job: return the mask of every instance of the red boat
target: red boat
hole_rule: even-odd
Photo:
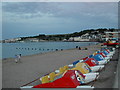
[[[115,46],[120,44],[120,42],[119,44],[117,40],[110,39],[112,40],[109,40],[102,45],[113,46]]]
[[[50,83],[46,83],[37,85],[31,88],[76,88],[76,87],[81,85],[82,77],[84,80],[85,76],[77,70],[68,70],[63,76],[63,77],[56,80]]]
[[[112,46],[116,45],[115,46],[120,44],[118,43],[104,43],[104,45]]]
[[[97,61],[93,58],[88,58],[85,60],[85,64],[86,62],[90,67],[98,65],[98,61]]]

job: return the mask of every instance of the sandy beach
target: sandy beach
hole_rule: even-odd
[[[70,64],[74,61],[79,60],[93,53],[97,50],[100,50],[101,46],[100,43],[99,45],[89,46],[87,46],[88,50],[83,50],[73,49],[60,51],[50,52],[42,54],[33,55],[29,56],[24,56],[21,58],[21,62],[17,63],[15,63],[14,59],[11,59],[3,60],[2,65],[2,88],[18,88],[23,85],[32,81],[40,77],[57,69],[59,69],[59,67]],[[114,73],[116,70],[117,65],[117,61],[115,60],[111,60],[106,66],[105,70],[101,71],[100,74],[100,78],[95,82],[94,86],[98,88],[111,88],[113,84],[112,82],[114,79]],[[36,85],[40,83],[40,82],[38,79],[37,81],[29,85]]]

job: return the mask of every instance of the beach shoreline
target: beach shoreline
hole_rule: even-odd
[[[101,44],[97,44],[99,45],[89,46],[83,47],[88,49],[87,50],[83,49],[84,50],[79,50],[78,48],[66,50],[60,51],[49,52],[41,54],[32,55],[26,56],[22,56],[21,61],[21,63],[16,63],[14,62],[14,58],[5,60],[4,59],[2,63],[3,65],[2,67],[3,73],[2,72],[3,77],[2,83],[3,83],[2,87],[5,88],[18,88],[23,85],[32,81],[42,76],[55,70],[59,69],[59,67],[61,67],[65,65],[71,64],[73,62],[77,60],[79,60],[83,58],[88,56],[96,51],[101,49]],[[29,84],[32,85],[36,85],[40,83],[39,79],[38,81],[33,84]],[[112,65],[114,66],[117,64],[115,63]],[[113,70],[116,68],[112,69]],[[110,66],[109,64],[108,66]]]
[[[56,51],[51,51],[40,53],[29,55],[22,55],[22,57],[30,57],[40,55],[49,53],[53,53],[61,51],[65,50],[63,51],[68,50],[72,50],[77,49],[79,48],[71,48],[69,49],[61,49],[63,50],[59,49]],[[1,60],[10,60],[14,59],[14,57],[10,57],[8,58],[4,58],[0,59]],[[87,45],[89,46],[80,46],[81,49],[88,48],[90,48],[88,47],[92,45]],[[100,43],[99,43],[100,45],[102,44]],[[94,45],[93,44],[93,46],[94,46]]]

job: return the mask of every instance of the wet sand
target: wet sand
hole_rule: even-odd
[[[50,52],[42,54],[33,55],[29,56],[25,56],[21,58],[21,62],[17,63],[15,63],[14,59],[8,59],[3,61],[2,64],[3,64],[2,69],[2,76],[3,74],[2,81],[2,87],[5,88],[18,88],[23,85],[36,79],[40,77],[57,69],[62,66],[70,64],[75,61],[83,58],[93,53],[97,50],[100,50],[101,46],[102,45],[96,45],[92,46],[87,46],[88,50],[83,50],[73,49],[60,51]],[[111,69],[113,73],[116,69],[116,62],[114,60],[113,62],[111,61],[106,67],[105,71],[102,71],[100,77],[100,79],[94,83],[95,87],[100,88],[99,85],[99,84],[104,82],[104,87],[110,88],[109,87],[111,84],[106,84],[105,81],[112,77],[113,77],[114,80],[114,74],[110,71]],[[32,84],[30,85],[36,85],[40,83],[40,81],[38,80]],[[111,77],[107,78],[109,77],[104,76],[104,74],[107,74],[109,76],[110,73]],[[105,77],[103,78],[102,79],[101,77]],[[110,81],[106,82],[108,83]],[[113,68],[114,66],[115,68]]]

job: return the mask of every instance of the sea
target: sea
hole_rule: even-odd
[[[60,50],[64,50],[76,48],[77,45],[79,47],[93,45],[99,43],[97,42],[25,42],[23,43],[1,43],[0,46],[0,52],[1,50],[0,55],[0,59],[12,58],[16,57],[14,56],[20,54],[23,56],[38,54],[48,52],[56,51]]]

